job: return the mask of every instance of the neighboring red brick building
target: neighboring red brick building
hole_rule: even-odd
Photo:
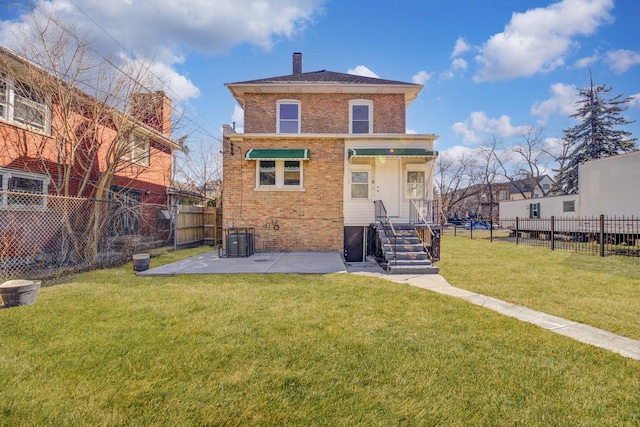
[[[71,108],[68,100],[63,108],[59,102],[62,92],[48,93],[46,88],[35,87],[33,76],[38,72],[42,77],[47,74],[27,60],[5,49],[0,49],[0,191],[105,198],[116,192],[125,197],[134,198],[136,202],[167,203],[167,189],[171,182],[172,150],[180,148],[171,138],[171,100],[161,92],[132,95],[130,116],[126,116],[75,88],[68,88],[68,94],[78,101]],[[114,171],[112,180],[104,181],[105,172],[114,161],[119,165]],[[3,193],[0,198],[0,208],[10,206],[12,199]],[[108,184],[106,193],[97,191],[101,179]],[[55,77],[49,76],[39,78],[44,82],[56,82]]]
[[[223,228],[254,228],[256,251],[345,251],[349,260],[360,260],[365,256],[370,227],[375,221],[374,199],[383,201],[389,217],[395,222],[409,222],[411,200],[423,205],[432,201],[432,179],[435,135],[406,134],[405,109],[422,89],[420,85],[326,71],[302,73],[302,55],[294,52],[292,75],[225,84],[244,110],[244,133],[237,133],[229,126],[224,126],[223,173]]]

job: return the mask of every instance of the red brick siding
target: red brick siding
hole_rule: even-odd
[[[272,250],[281,251],[343,251],[343,193],[344,141],[337,139],[286,141],[250,139],[234,143],[234,155],[230,156],[230,143],[225,140],[223,160],[224,187],[223,194],[223,227],[228,228],[232,222],[235,227],[255,227],[255,244],[258,251]],[[256,175],[256,161],[244,160],[243,155],[250,148],[309,148],[312,161],[303,163],[303,174],[304,192],[278,191],[254,191]],[[278,231],[274,229],[275,220],[279,227]]]
[[[248,133],[276,133],[277,101],[283,99],[293,99],[301,101],[301,133],[349,133],[349,101],[353,99],[367,99],[373,101],[374,127],[374,133],[405,133],[405,106],[404,95],[372,95],[337,94],[247,94],[245,100],[244,131]]]

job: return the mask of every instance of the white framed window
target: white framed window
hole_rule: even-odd
[[[47,201],[48,188],[50,180],[48,176],[29,172],[9,169],[0,169],[0,207],[33,207],[42,208],[46,207]]]
[[[487,203],[487,195],[486,193],[482,193],[481,196],[481,203]]]
[[[426,174],[425,165],[417,164],[408,164],[405,168],[405,198],[409,200],[423,200],[426,196]]]
[[[575,212],[575,201],[573,200],[569,201],[563,201],[563,212]]]
[[[541,218],[540,205],[540,203],[533,203],[529,204],[529,218]]]
[[[299,160],[256,160],[256,166],[257,170],[256,175],[256,189],[275,190],[299,190],[303,188],[303,161]]]
[[[7,73],[0,70],[0,118],[24,127],[48,134],[50,133],[50,123],[51,117],[50,108],[43,94],[28,84],[12,79]]]
[[[129,160],[134,163],[144,166],[149,166],[149,149],[150,145],[147,139],[135,134],[131,134],[129,138]]]
[[[500,190],[498,194],[499,196],[499,200],[502,201],[506,200],[507,196],[507,194],[505,190]]]
[[[370,192],[371,180],[371,166],[367,165],[352,165],[350,168],[350,175],[349,198],[353,200],[370,200],[371,190]]]
[[[276,133],[300,133],[301,124],[300,115],[300,101],[296,100],[279,100],[277,103],[277,126]]]
[[[357,100],[350,100],[349,105],[349,133],[354,134],[369,133],[373,133],[373,101],[369,100],[359,99]]]

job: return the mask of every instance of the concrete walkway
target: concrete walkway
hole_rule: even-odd
[[[547,314],[501,300],[453,287],[440,275],[435,274],[423,275],[391,275],[374,263],[345,263],[340,252],[280,252],[258,253],[246,258],[219,258],[217,251],[213,251],[138,273],[142,276],[159,276],[185,274],[295,273],[310,274],[347,273],[369,276],[418,287],[442,294],[463,299],[469,302],[519,320],[528,322],[551,331],[600,348],[615,352],[631,359],[640,360],[640,341],[620,336],[607,331]]]
[[[551,315],[497,299],[457,288],[452,286],[440,275],[391,275],[381,272],[354,271],[351,273],[378,277],[398,283],[404,283],[442,294],[463,299],[477,305],[516,319],[534,324],[540,327],[591,345],[614,352],[635,360],[640,360],[640,341],[624,337],[604,330]]]

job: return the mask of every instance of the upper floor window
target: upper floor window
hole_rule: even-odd
[[[149,166],[149,144],[148,140],[137,135],[131,134],[129,141],[130,141],[130,146],[129,157],[132,162],[145,166]]]
[[[8,170],[0,170],[0,206],[5,207],[42,207],[46,206],[46,195],[48,191],[49,178],[44,175],[21,171]]]
[[[499,200],[502,201],[503,201],[507,199],[507,194],[505,190],[501,190],[500,192],[499,190]]]
[[[350,111],[349,112],[349,133],[357,134],[362,133],[372,133],[373,125],[373,102],[370,100],[351,100],[349,104]]]
[[[300,101],[294,100],[280,100],[277,104],[277,133],[300,133]]]
[[[44,98],[43,94],[24,82],[16,81],[10,77],[7,73],[0,71],[0,118],[12,122],[29,127],[35,130],[42,132],[49,133],[50,113],[50,109]]]

